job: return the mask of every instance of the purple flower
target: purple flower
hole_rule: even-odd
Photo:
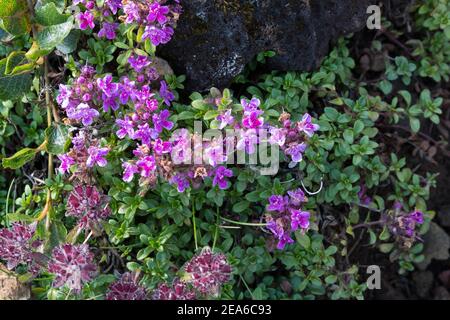
[[[95,229],[101,221],[106,219],[110,216],[111,212],[108,204],[109,200],[107,196],[99,192],[95,186],[83,185],[78,185],[70,192],[67,203],[66,216],[72,216],[79,219],[78,223],[83,228]]]
[[[139,140],[144,144],[150,146],[151,142],[151,139],[155,138],[158,136],[158,132],[156,130],[149,127],[148,123],[144,123],[146,124],[140,125],[138,126],[138,130],[134,133],[133,139]]]
[[[56,100],[57,100],[58,104],[64,109],[69,105],[71,94],[72,96],[72,90],[67,85],[61,84],[59,86],[59,93]]]
[[[366,195],[367,189],[366,187],[363,183],[360,187],[360,192],[359,190],[358,194],[357,194],[361,204],[366,206],[370,204],[372,200],[367,194]]]
[[[126,16],[125,23],[129,24],[135,22],[139,22],[141,18],[140,17],[139,7],[138,4],[133,1],[127,1],[125,5],[123,6],[123,10]]]
[[[133,180],[134,174],[138,173],[139,171],[138,167],[134,164],[127,162],[122,163],[122,165],[124,169],[123,178],[123,181],[127,182],[131,182]]]
[[[288,232],[284,229],[283,224],[280,219],[278,220],[270,220],[267,224],[267,229],[271,231],[275,236],[278,240],[277,249],[282,250],[285,248],[286,244],[290,244],[294,243],[293,239],[290,237],[289,232]]]
[[[248,112],[258,111],[259,109],[260,104],[260,100],[256,98],[253,98],[249,101],[245,99],[241,99],[241,105],[242,105],[244,109],[244,113],[250,113]]]
[[[33,264],[33,250],[34,244],[32,243],[32,239],[35,233],[37,224],[35,223],[28,225],[20,223],[14,223],[10,229],[4,228],[0,230],[0,259],[6,261],[6,267],[11,270],[22,264],[27,264],[33,273],[38,273],[39,268]]]
[[[290,201],[293,205],[298,206],[302,203],[305,202],[306,198],[304,192],[299,188],[295,190],[288,191],[288,196],[289,194]]]
[[[297,163],[302,161],[303,156],[303,152],[306,150],[307,146],[305,143],[296,144],[298,143],[294,144],[287,149],[285,151],[286,154],[291,156],[292,162]]]
[[[194,300],[196,296],[195,292],[189,289],[188,286],[177,278],[175,278],[171,286],[165,283],[160,284],[157,289],[153,292],[152,300]]]
[[[106,300],[147,300],[147,290],[143,287],[138,284],[136,280],[136,276],[133,274],[128,272],[123,274],[119,280],[115,282],[110,285],[106,294]]]
[[[72,140],[72,144],[73,144],[75,150],[79,151],[85,147],[86,139],[85,132],[80,130]]]
[[[424,223],[424,219],[423,214],[421,211],[415,210],[409,214],[409,218],[411,218],[414,222],[418,224],[422,224]]]
[[[104,4],[108,7],[113,14],[116,14],[118,10],[118,9],[122,8],[122,0],[105,0]]]
[[[87,244],[76,245],[64,244],[54,249],[52,253],[52,258],[48,266],[48,272],[55,274],[55,279],[53,283],[53,287],[60,287],[66,285],[75,293],[79,293],[83,286],[83,284],[91,280],[96,274],[97,266],[93,263],[94,255],[90,252]]]
[[[236,148],[239,150],[245,150],[245,152],[249,154],[253,154],[256,150],[256,146],[258,142],[258,138],[257,133],[255,129],[248,129],[250,130],[243,131],[243,133],[237,143]]]
[[[104,93],[102,93],[103,107],[104,112],[108,112],[110,108],[115,111],[119,108],[119,105],[116,99],[117,97],[117,93],[113,93],[115,94],[111,96],[108,96]]]
[[[230,280],[232,270],[230,264],[228,263],[225,255],[220,253],[214,254],[208,246],[202,249],[201,253],[195,256],[186,264],[184,269],[191,279],[187,280],[193,285],[193,287],[203,294],[212,295],[218,295],[221,286]]]
[[[276,144],[280,146],[280,147],[284,145],[286,140],[286,130],[282,128],[270,127],[269,131],[270,133],[269,143],[273,145]]]
[[[208,162],[210,165],[214,167],[218,165],[227,161],[227,157],[224,153],[223,142],[222,136],[218,138],[214,138],[205,149],[204,152],[204,157]]]
[[[104,22],[102,25],[102,27],[98,33],[99,38],[100,37],[104,37],[109,40],[112,40],[116,38],[116,30],[118,27],[118,23],[114,23]]]
[[[168,86],[166,82],[165,81],[161,81],[160,84],[160,95],[166,105],[169,106],[171,105],[171,100],[172,102],[175,98],[174,94],[169,90],[168,91]]]
[[[168,153],[171,151],[172,147],[171,143],[168,141],[165,142],[158,138],[158,139],[155,140],[153,147],[153,149],[157,155],[161,155],[167,153]]]
[[[107,97],[114,97],[117,92],[119,88],[119,84],[117,83],[113,83],[112,80],[112,76],[111,74],[107,74],[104,78],[101,78],[97,79],[97,84],[98,86],[103,92]]]
[[[293,209],[291,209],[291,227],[292,231],[296,231],[299,227],[303,230],[301,231],[306,231],[309,227],[310,212]]]
[[[63,174],[69,171],[71,166],[74,164],[75,164],[75,160],[71,157],[66,154],[61,154],[63,155],[58,155],[58,157],[61,162],[60,166],[58,169],[58,171],[62,174]]]
[[[286,244],[290,244],[294,243],[294,241],[288,233],[283,233],[281,237],[277,239],[279,240],[277,247],[279,250],[283,250],[285,248]]]
[[[123,119],[117,119],[116,122],[120,129],[116,132],[116,135],[121,139],[122,139],[127,135],[131,138],[133,138],[134,134],[134,124],[132,120],[131,120],[129,116],[124,116],[126,117],[122,120]]]
[[[135,83],[134,81],[130,81],[127,77],[122,77],[121,79],[122,83],[120,84],[119,95],[119,99],[122,104],[126,104],[129,100],[130,99],[134,100],[135,98]]]
[[[218,185],[221,190],[226,189],[228,185],[228,180],[225,178],[229,178],[233,176],[233,174],[232,170],[228,169],[227,168],[223,166],[219,166],[215,171],[215,175],[213,179],[213,186],[214,186]]]
[[[90,146],[88,150],[88,154],[89,154],[88,158],[86,162],[87,167],[92,167],[95,165],[97,165],[101,167],[105,167],[107,165],[107,161],[104,157],[108,154],[109,150],[107,147],[103,148],[99,148],[94,146]]]
[[[180,174],[176,174],[176,175],[172,177],[171,182],[172,184],[176,184],[177,185],[177,189],[179,193],[183,193],[186,189],[190,187],[189,181],[188,180],[185,176]]]
[[[68,118],[76,120],[81,121],[84,126],[88,126],[92,124],[95,118],[99,116],[99,112],[95,109],[91,108],[88,104],[82,103],[80,103],[74,110],[68,113]]]
[[[135,57],[136,56],[131,56],[128,60],[128,62],[133,69],[138,73],[140,73],[143,69],[149,65],[150,65],[151,61],[149,60],[147,56],[142,55],[138,55]]]
[[[223,129],[224,128],[228,125],[231,125],[234,121],[234,117],[231,115],[232,111],[230,108],[223,113],[219,114],[216,118],[217,121],[220,121],[219,129]]]
[[[94,22],[94,18],[93,14],[89,11],[87,11],[83,13],[81,12],[77,15],[78,23],[79,21],[79,26],[81,30],[85,30],[88,28],[93,29],[95,26]]]
[[[267,208],[268,211],[275,211],[280,212],[280,213],[285,211],[288,203],[288,198],[280,195],[273,195],[269,197],[269,204]]]
[[[308,137],[312,137],[315,131],[319,130],[319,125],[311,123],[311,117],[307,112],[302,118],[302,120],[296,124],[299,131],[304,132]]]
[[[153,22],[157,21],[161,24],[162,24],[166,23],[167,19],[166,15],[169,13],[169,7],[165,6],[161,6],[158,2],[156,2],[149,6],[149,13],[147,17],[148,22]]]
[[[156,168],[156,165],[155,160],[153,156],[145,156],[136,162],[136,165],[139,167],[141,176],[147,178],[151,176],[152,172],[154,172]]]
[[[148,39],[150,39],[153,45],[157,46],[160,44],[164,44],[169,42],[174,32],[172,28],[167,26],[163,27],[160,29],[155,26],[151,25],[153,26],[146,26],[143,34],[142,37],[143,40]]]
[[[158,114],[154,114],[152,118],[155,130],[160,133],[161,132],[162,132],[164,128],[170,131],[173,127],[173,122],[166,120],[170,117],[170,112],[166,109],[162,111],[161,111],[159,115]]]
[[[246,114],[242,120],[242,125],[246,128],[251,129],[255,129],[261,127],[264,123],[264,119],[263,117],[259,117],[262,113],[262,111],[258,110],[256,111],[252,111]]]

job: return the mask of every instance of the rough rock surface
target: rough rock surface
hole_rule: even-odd
[[[423,254],[426,258],[421,262],[417,264],[417,265],[420,270],[425,270],[433,259],[440,260],[446,260],[450,257],[449,253],[450,245],[450,238],[447,234],[440,226],[433,222],[431,222],[429,231],[425,235],[423,239],[424,241],[424,249]]]
[[[20,283],[14,275],[10,275],[6,268],[0,264],[0,300],[25,300],[30,299],[31,294],[30,285]]]
[[[367,16],[366,11],[370,4],[370,0],[322,0],[318,1],[304,0],[183,0],[184,12],[181,16],[174,38],[160,50],[159,54],[168,61],[178,74],[187,74],[187,89],[204,90],[212,86],[225,87],[259,52],[270,50],[277,51],[277,55],[269,60],[269,67],[280,70],[311,70],[319,65],[323,57],[327,54],[330,42],[336,40],[338,36],[359,30],[366,25]]]

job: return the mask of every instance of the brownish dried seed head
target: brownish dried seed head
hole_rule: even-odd
[[[278,120],[281,122],[283,122],[290,119],[291,115],[289,113],[285,112],[283,112],[280,116]]]
[[[196,167],[194,174],[194,178],[200,177],[203,178],[207,176],[207,171],[205,167],[198,167],[197,169]]]

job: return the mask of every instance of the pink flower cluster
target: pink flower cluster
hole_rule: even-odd
[[[109,152],[109,148],[100,146],[98,139],[92,137],[89,130],[81,129],[72,140],[73,145],[69,152],[58,156],[61,163],[58,170],[62,175],[71,171],[72,166],[76,166],[76,170],[73,174],[82,181],[89,181],[90,179],[89,170],[95,166],[104,167],[107,165],[106,157]]]
[[[55,278],[53,284],[54,287],[61,287],[65,285],[74,293],[79,293],[83,287],[84,283],[88,282],[95,277],[97,269],[96,265],[94,263],[94,256],[92,252],[90,252],[88,245],[84,244],[78,245],[65,244],[57,247],[53,250],[51,260],[48,265],[48,272],[55,274]]]
[[[416,239],[420,239],[416,228],[424,223],[424,216],[422,212],[418,210],[415,210],[409,213],[401,212],[401,204],[395,211],[395,217],[391,218],[388,224],[391,232],[396,238],[400,245],[406,248],[410,248]]]
[[[85,229],[94,231],[99,229],[99,223],[109,217],[111,213],[108,202],[108,197],[98,191],[98,190],[95,186],[85,185],[78,185],[70,192],[67,203],[66,216],[72,216],[77,218],[79,227]]]
[[[222,285],[230,280],[232,270],[224,254],[218,253],[213,253],[209,247],[205,247],[199,254],[195,256],[185,265],[184,269],[188,276],[188,282],[199,292],[204,295],[208,295],[217,296]]]
[[[6,267],[11,270],[15,269],[18,265],[23,264],[28,265],[28,270],[34,274],[38,273],[41,267],[36,262],[33,256],[37,247],[40,245],[40,241],[33,241],[32,239],[35,233],[37,224],[26,225],[21,223],[15,223],[8,229],[6,228],[0,229],[0,259],[6,261]]]
[[[282,128],[274,127],[270,127],[270,134],[269,143],[278,145],[291,160],[290,167],[292,167],[303,160],[303,154],[307,147],[307,139],[312,137],[317,130],[319,130],[319,125],[312,123],[310,114],[305,114],[300,121],[293,123],[290,119],[290,114],[284,112],[279,119],[282,124]]]
[[[119,280],[115,282],[110,285],[106,294],[106,300],[147,300],[147,290],[138,283],[136,275],[128,272],[123,274]]]
[[[98,37],[103,37],[109,40],[115,39],[118,26],[113,20],[112,15],[116,15],[121,10],[125,14],[119,18],[126,24],[138,24],[144,28],[142,39],[149,39],[155,47],[156,46],[169,42],[174,32],[174,28],[181,12],[181,7],[177,0],[175,5],[164,5],[165,0],[146,0],[142,1],[136,0],[105,0],[102,6],[98,7],[98,2],[91,0],[76,0],[72,3],[81,7],[82,11],[76,16],[80,30],[95,29],[95,19],[99,20],[101,27],[98,33]]]
[[[187,284],[179,279],[180,278],[175,278],[171,285],[169,285],[166,283],[161,283],[158,287],[153,293],[152,300],[193,300],[196,298],[196,294],[193,290],[189,288]]]
[[[272,195],[269,199],[269,204],[267,207],[267,211],[271,212],[271,214],[266,215],[267,227],[274,235],[278,241],[277,248],[281,250],[285,248],[286,244],[290,244],[294,242],[291,237],[291,233],[299,229],[303,232],[305,232],[309,229],[310,223],[310,213],[301,209],[303,203],[307,202],[307,198],[301,189],[288,191],[288,196],[276,195]]]
[[[153,300],[192,300],[201,297],[216,297],[220,292],[221,287],[230,280],[232,270],[224,255],[220,253],[213,253],[209,247],[204,247],[200,253],[194,256],[191,260],[186,263],[183,270],[185,274],[180,281],[177,277],[171,285],[164,283],[160,284],[158,288],[153,292]]]

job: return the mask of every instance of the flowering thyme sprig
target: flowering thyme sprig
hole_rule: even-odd
[[[275,236],[277,238],[278,242],[277,248],[281,250],[285,248],[286,244],[290,244],[294,242],[291,237],[291,233],[299,229],[304,233],[310,228],[310,212],[302,210],[302,205],[308,201],[308,200],[304,193],[301,189],[288,191],[288,196],[274,195],[269,197],[269,203],[266,210],[271,213],[266,215],[267,227]]]

